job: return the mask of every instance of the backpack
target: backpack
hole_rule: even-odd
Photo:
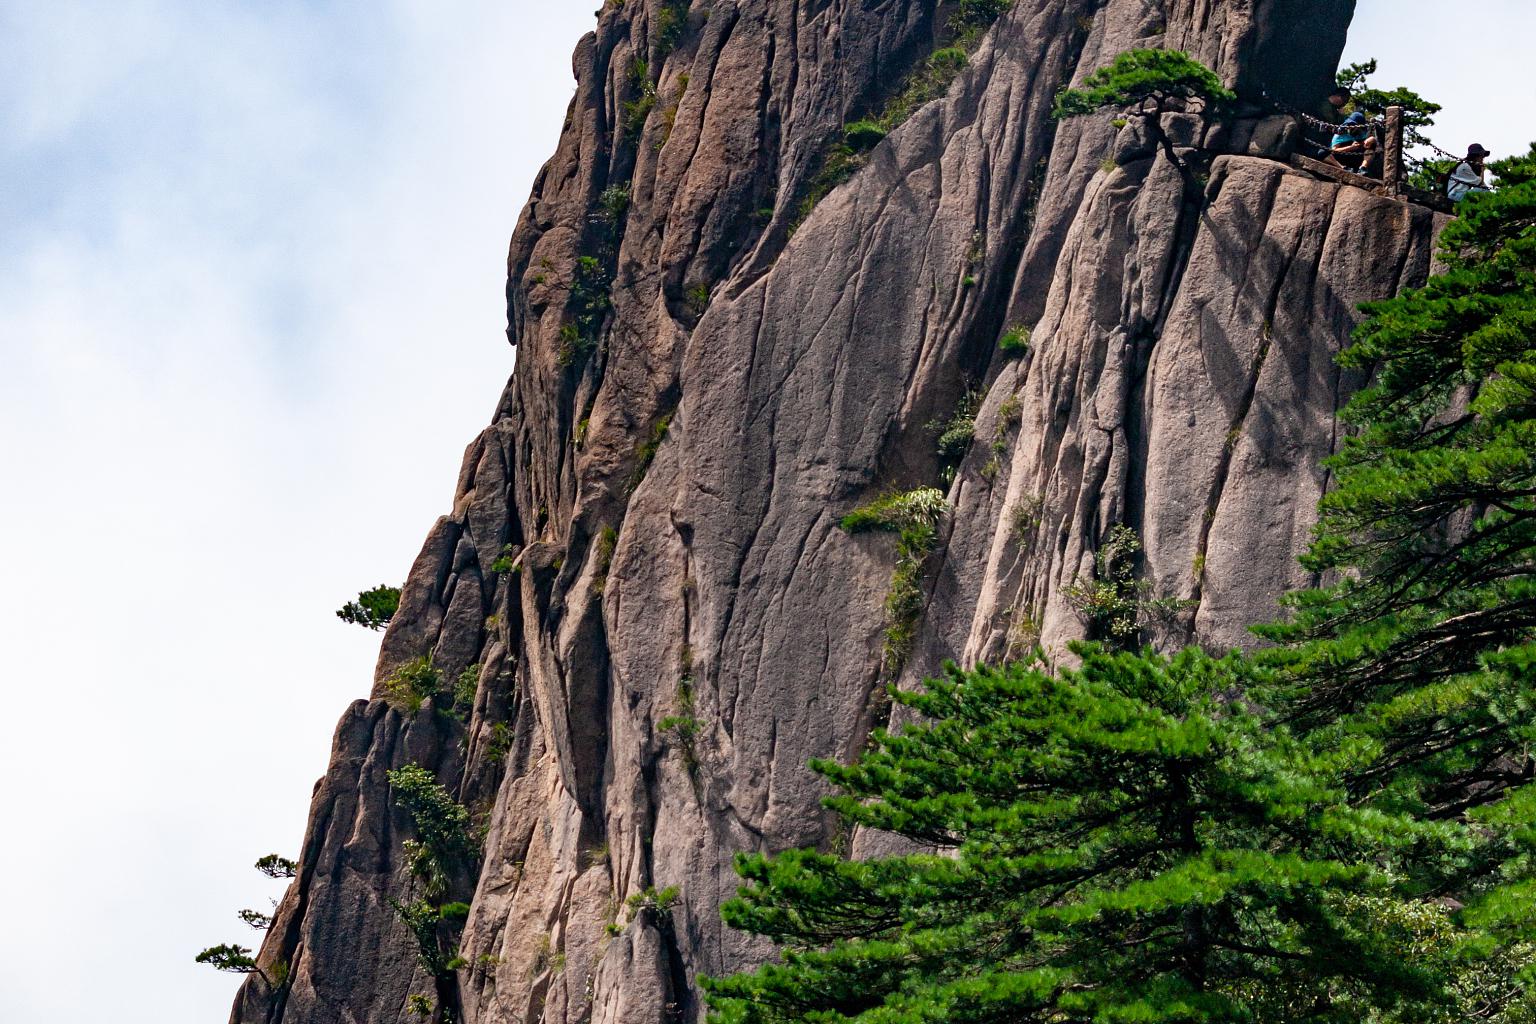
[[[1435,173],[1435,189],[1438,194],[1442,196],[1448,196],[1451,181],[1451,177],[1456,168],[1460,166],[1460,161],[1449,168]]]

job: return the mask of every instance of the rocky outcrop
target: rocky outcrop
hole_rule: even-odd
[[[1166,607],[1146,635],[1161,644],[1241,645],[1285,589],[1305,582],[1297,563],[1352,381],[1333,365],[1361,303],[1426,275],[1436,224],[1430,212],[1302,174],[1282,163],[1294,130],[1252,106],[1219,125],[1171,114],[1167,126],[1189,157],[1184,172],[1107,116],[1056,125],[1048,114],[1057,89],[1132,45],[1188,48],[1237,86],[1298,101],[1322,91],[1341,49],[1352,1],[1020,0],[979,40],[946,95],[917,109],[824,198],[843,124],[880,110],[946,35],[952,3],[626,0],[607,4],[575,55],[578,90],[564,132],[511,241],[508,330],[519,360],[489,428],[468,448],[452,511],[429,534],[382,648],[374,699],[349,709],[315,799],[298,875],[260,957],[269,976],[242,989],[235,1022],[416,1021],[412,993],[469,1022],[674,1022],[701,1018],[695,979],[753,964],[766,950],[720,925],[718,905],[735,890],[731,853],[806,844],[864,851],[877,837],[847,836],[822,810],[808,757],[851,757],[884,714],[883,685],[917,681],[947,659],[995,659],[1037,643],[1054,658],[1090,627],[1070,596],[1117,525],[1142,538],[1138,569]],[[478,874],[451,881],[468,904],[451,1001],[441,998],[390,904],[412,890],[384,771],[411,762],[433,767],[485,830]],[[840,516],[878,494],[939,483],[946,475],[950,510],[923,576],[924,610],[900,668],[883,663],[884,604],[896,554],[888,537],[839,530]],[[407,715],[381,698],[392,672],[426,654],[447,678],[473,681],[473,709],[449,715],[446,695]],[[974,439],[957,466],[940,460],[930,423],[948,418],[974,394]],[[999,338],[1029,330],[1028,354],[1001,351]]]

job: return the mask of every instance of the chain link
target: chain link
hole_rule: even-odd
[[[1341,124],[1327,121],[1305,112],[1272,96],[1266,88],[1261,87],[1261,94],[1266,101],[1282,112],[1295,117],[1314,128],[1336,133]],[[1365,126],[1372,129],[1384,127],[1385,123],[1384,119],[1366,120]]]
[[[1260,93],[1266,101],[1281,112],[1297,118],[1312,128],[1336,134],[1341,126],[1307,113],[1272,96],[1266,87],[1261,84]],[[1418,140],[1416,144],[1425,146],[1442,158],[1459,162],[1464,159],[1437,146],[1420,132],[1414,132]],[[1385,119],[1366,120],[1365,126],[1371,129],[1385,129]],[[1404,146],[1404,158],[1422,166],[1428,163],[1428,160],[1421,160],[1409,154]]]

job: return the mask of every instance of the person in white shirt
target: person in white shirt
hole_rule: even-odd
[[[1458,164],[1451,173],[1447,183],[1447,195],[1451,200],[1459,202],[1473,192],[1486,192],[1491,191],[1486,182],[1485,175],[1485,159],[1490,153],[1479,144],[1473,144],[1469,149],[1465,160]]]

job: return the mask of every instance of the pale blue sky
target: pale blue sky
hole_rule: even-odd
[[[378,636],[338,622],[331,611],[358,588],[401,579],[433,519],[448,506],[462,448],[488,419],[511,364],[501,296],[507,240],[538,165],[552,151],[572,88],[568,54],[600,0],[0,0],[0,483],[0,610],[10,727],[0,749],[0,772],[10,779],[0,873],[8,882],[0,939],[0,1015],[8,1024],[223,1021],[236,981],[190,962],[199,947],[221,941],[258,942],[233,915],[278,893],[248,867],[260,853],[298,851],[312,784],[324,769],[332,727],[348,701],[366,693]],[[1530,0],[1486,0],[1448,12],[1440,0],[1364,0],[1349,56],[1382,58],[1381,84],[1408,83],[1449,107],[1435,136],[1451,149],[1476,140],[1503,154],[1533,139],[1528,53],[1536,24]]]

